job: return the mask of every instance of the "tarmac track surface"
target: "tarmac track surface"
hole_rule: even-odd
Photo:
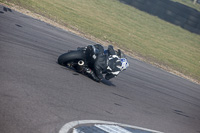
[[[14,11],[0,5],[0,133],[57,133],[63,125],[71,121],[82,120],[100,120],[117,122],[151,129],[169,133],[200,133],[200,86],[177,76],[171,74],[145,63],[129,57],[130,67],[114,79],[101,83],[97,83],[86,77],[57,64],[57,59],[59,55],[73,49],[95,43],[91,41],[27,16]]]

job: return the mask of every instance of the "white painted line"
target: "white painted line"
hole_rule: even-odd
[[[109,133],[132,133],[127,130],[121,127],[114,125],[98,125],[100,124],[94,126],[97,127],[103,130],[104,131],[108,132]]]
[[[165,133],[163,132],[157,131],[145,128],[134,126],[129,125],[125,124],[118,123],[106,121],[94,120],[81,120],[79,121],[74,121],[67,123],[60,129],[59,133],[67,133],[73,128],[76,126],[84,124],[105,124],[114,125],[118,125],[124,127],[129,127],[131,128],[143,130],[155,133]]]

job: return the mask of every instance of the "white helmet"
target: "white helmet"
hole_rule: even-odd
[[[122,62],[121,71],[122,71],[126,69],[129,65],[129,64],[126,58],[121,58],[121,64]]]

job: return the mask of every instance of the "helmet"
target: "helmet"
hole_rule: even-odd
[[[121,64],[122,62],[121,71],[122,71],[126,69],[129,65],[129,64],[126,58],[121,58]]]

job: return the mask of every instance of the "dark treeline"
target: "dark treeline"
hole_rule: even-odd
[[[177,2],[174,2],[170,0],[118,0],[121,2],[132,6],[138,9],[148,13],[152,15],[157,16],[162,19],[166,21],[179,26],[191,32],[198,34],[200,34],[200,12],[195,9],[189,7],[184,5]]]

